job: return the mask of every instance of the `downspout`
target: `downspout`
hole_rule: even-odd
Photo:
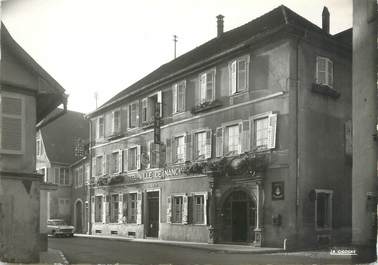
[[[63,110],[61,112],[57,113],[54,115],[46,119],[44,119],[41,121],[36,125],[36,129],[37,131],[43,127],[44,127],[50,123],[54,121],[60,117],[67,113],[67,96],[65,95],[63,95],[63,100],[62,102],[63,106]]]
[[[299,55],[300,43],[301,39],[299,38],[297,39],[296,52],[296,87],[295,91],[296,101],[295,109],[296,115],[295,114],[296,120],[295,119],[296,133],[296,164],[295,185],[296,189],[295,198],[295,227],[296,231],[295,235],[296,239],[296,242],[298,242],[298,234],[299,230],[298,226],[299,198],[299,178],[300,166],[299,145],[299,137],[300,133],[299,122],[299,89],[300,87],[299,82],[300,84],[299,75],[299,62],[300,64]]]

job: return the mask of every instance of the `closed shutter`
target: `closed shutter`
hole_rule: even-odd
[[[243,124],[242,144],[242,153],[251,151],[250,150],[250,137],[251,139],[250,132],[250,121],[248,120],[244,120],[242,124]]]
[[[268,149],[272,149],[276,147],[276,136],[277,118],[277,114],[270,114],[268,117]]]
[[[123,211],[123,204],[122,206],[123,200],[123,194],[121,193],[119,194],[118,195],[119,199],[118,204],[118,223],[122,223]]]
[[[327,84],[326,81],[326,58],[322,57],[317,57],[316,60],[316,71],[317,69],[316,76],[316,83],[319,84]]]
[[[166,156],[166,162],[167,164],[171,164],[172,162],[172,141],[169,137],[166,141],[166,146],[165,150]]]
[[[182,212],[182,223],[184,224],[188,224],[188,197],[185,195],[183,195],[183,199]]]
[[[200,103],[202,103],[206,101],[206,83],[207,85],[206,78],[206,73],[200,76]]]
[[[138,101],[134,104],[136,104],[136,127],[139,127],[140,114],[140,110],[139,101]]]
[[[167,223],[170,223],[168,224],[172,223],[172,196],[167,196]]]
[[[328,85],[331,87],[333,87],[333,62],[331,60],[327,60],[328,62]]]
[[[128,170],[128,149],[124,149],[126,150],[123,150],[123,172],[127,172]]]
[[[142,224],[142,192],[138,192],[137,195],[137,224]]]
[[[178,94],[177,88],[177,84],[174,84],[172,88],[172,93],[173,97],[172,95],[173,101],[173,113],[176,113],[177,111]]]
[[[91,222],[94,223],[95,223],[95,198],[93,195],[91,198]]]
[[[220,157],[223,156],[223,127],[218,127],[216,130],[216,157]]]
[[[123,166],[122,168],[123,162],[122,164],[123,160],[123,156],[122,158],[123,153],[122,150],[118,150],[118,162],[117,160],[118,164],[118,173],[121,173],[123,170]]]
[[[193,218],[193,206],[194,208],[193,204],[194,202],[193,195],[190,195],[186,198],[188,198],[188,224],[192,224],[194,223]]]
[[[137,170],[140,170],[141,168],[141,146],[139,145],[137,145],[137,149],[136,160]]]
[[[191,161],[192,159],[192,148],[193,150],[192,143],[192,134],[188,133],[189,134],[186,134],[184,139],[185,145],[185,150],[184,154],[185,156],[184,161]]]
[[[107,207],[106,196],[103,196],[102,205],[103,203],[102,212],[102,222],[105,223],[106,223],[107,217]]]
[[[150,161],[150,167],[153,168],[158,167],[157,157],[157,153],[158,149],[157,151],[159,145],[152,142],[149,143],[150,149],[149,147],[150,151],[150,155],[149,153]]]
[[[18,153],[23,152],[23,145],[24,140],[23,139],[24,135],[23,128],[23,98],[2,95],[0,104],[1,104],[1,140],[1,151],[8,153]]]
[[[129,127],[129,107],[127,106],[125,107],[124,108],[124,114],[123,118],[124,116],[124,121],[123,121],[125,125],[125,127],[126,131]]]
[[[206,131],[206,142],[205,155],[205,159],[211,158],[212,152],[212,130],[210,129]]]
[[[243,125],[241,122],[238,126],[239,130],[239,134],[238,149],[238,154],[241,154],[242,146],[243,130]]]
[[[236,61],[234,61],[231,63],[230,70],[231,77],[230,79],[231,95],[236,93],[237,89],[236,79],[237,81],[236,74]]]
[[[208,212],[208,193],[207,191],[204,195],[204,203],[203,207],[204,215],[204,224],[208,225],[208,218],[207,218],[209,213]]]
[[[176,163],[177,161],[177,142],[175,138],[176,137],[172,137],[171,142],[172,143],[171,150],[172,163]]]
[[[102,174],[100,175],[104,175],[106,171],[106,155],[103,155],[102,158]]]
[[[143,98],[145,99],[142,99],[142,115],[141,113],[142,119],[141,117],[142,123],[147,121],[148,119],[147,103],[147,98]]]
[[[128,205],[128,201],[127,203],[128,197],[130,195],[126,194],[123,194],[123,203],[122,207],[123,211],[122,214],[122,218],[125,217],[125,221],[124,219],[123,221],[127,222],[128,213],[127,209]]]
[[[112,164],[113,164],[111,154],[107,154],[106,157],[106,161],[105,165],[106,171],[103,173],[106,175],[111,173],[111,170],[113,166]]]

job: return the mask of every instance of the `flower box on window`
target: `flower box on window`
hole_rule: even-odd
[[[215,101],[210,101],[204,102],[200,104],[193,107],[191,111],[192,114],[195,114],[200,112],[207,111],[207,110],[221,106],[223,104],[218,100],[213,100]]]
[[[111,185],[119,184],[124,182],[124,177],[121,175],[116,175],[114,176],[113,176],[109,179],[108,184]]]
[[[105,186],[109,184],[109,178],[105,176],[106,177],[99,177],[97,180],[97,185],[100,186]]]
[[[318,93],[336,99],[340,96],[340,93],[336,90],[328,85],[320,84],[313,83],[311,91],[315,93]]]
[[[126,136],[122,133],[118,132],[119,133],[115,133],[111,135],[107,138],[109,141],[115,140],[124,137],[122,136]]]

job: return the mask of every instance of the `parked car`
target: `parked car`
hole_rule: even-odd
[[[49,235],[56,236],[56,237],[61,236],[66,236],[73,237],[75,228],[72,226],[67,225],[65,221],[61,219],[51,219],[47,221],[47,230]]]

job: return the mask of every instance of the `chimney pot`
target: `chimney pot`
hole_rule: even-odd
[[[217,37],[219,37],[223,34],[224,30],[224,22],[223,20],[224,16],[220,14],[216,17],[217,19]]]
[[[330,24],[330,14],[327,7],[325,7],[323,8],[322,17],[322,27],[323,31],[324,31],[329,34]]]

